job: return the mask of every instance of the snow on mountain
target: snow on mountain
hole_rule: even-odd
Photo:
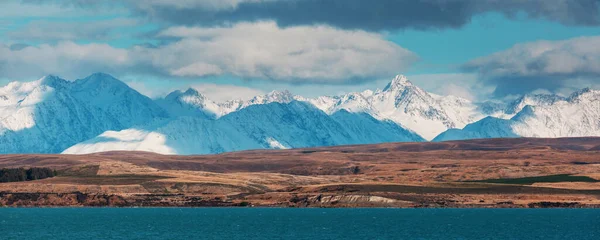
[[[63,152],[68,154],[79,153],[86,153],[111,150],[151,150],[165,154],[203,154],[252,149],[274,148],[278,149],[290,148],[341,145],[345,144],[358,144],[405,141],[424,141],[418,135],[391,122],[379,121],[366,114],[359,114],[341,111],[332,115],[328,115],[310,104],[292,100],[290,103],[283,103],[255,104],[217,119],[208,119],[188,117],[179,117],[157,126],[129,129],[118,132],[107,132],[93,139],[74,145]]]
[[[310,103],[311,104],[317,108],[329,114],[330,114],[336,111],[336,109],[335,109],[340,98],[339,96],[322,96],[315,98],[305,98],[297,95],[296,100]]]
[[[525,105],[518,113],[508,120],[489,117],[469,125],[462,129],[452,129],[445,132],[436,137],[433,141],[459,140],[477,138],[502,137],[567,137],[600,136],[600,91],[588,89],[584,89],[574,93],[569,98],[550,97],[546,96],[537,98],[536,100],[543,100],[532,103],[538,105]],[[513,106],[520,106],[520,104],[513,104]]]
[[[140,94],[123,83],[105,74],[94,74],[87,78],[70,82],[54,76],[47,76],[37,81],[24,83],[13,82],[0,89],[0,153],[57,153],[74,144],[96,136],[107,130],[118,130],[138,124],[145,123],[157,117],[167,117],[166,113],[150,99]]]
[[[209,118],[216,118],[222,116],[221,108],[218,104],[208,99],[193,88],[190,88],[184,92],[178,90],[169,94],[164,98],[156,100],[156,103],[165,109],[171,117],[190,116]]]
[[[450,128],[460,128],[471,122],[478,120],[484,117],[477,109],[477,105],[465,99],[452,96],[439,96],[431,94],[416,86],[403,75],[397,75],[382,91],[368,91],[351,93],[337,97],[321,97],[314,99],[307,99],[306,101],[312,103],[320,109],[330,114],[343,109],[352,112],[362,112],[367,113],[380,120],[390,120],[406,128],[415,132],[428,140],[433,138],[440,133]]]
[[[453,96],[440,96],[429,93],[411,83],[405,76],[397,75],[383,90],[356,92],[350,93],[340,96],[325,96],[314,98],[307,98],[292,95],[289,91],[274,91],[263,96],[258,96],[248,101],[234,100],[223,103],[214,103],[194,91],[194,100],[187,101],[183,105],[180,100],[170,108],[163,103],[173,95],[182,96],[181,92],[177,91],[170,94],[163,100],[158,100],[159,104],[168,109],[174,109],[178,112],[186,112],[188,116],[192,112],[207,113],[217,118],[253,105],[276,102],[281,103],[288,103],[294,100],[307,102],[330,115],[342,110],[357,113],[366,113],[380,120],[390,120],[422,136],[429,141],[440,133],[450,128],[459,128],[486,116],[478,111],[478,106],[468,100]],[[175,113],[171,115],[177,116],[182,115]],[[186,110],[181,110],[182,106]]]
[[[216,153],[238,150],[269,148],[289,148],[400,141],[448,140],[499,137],[551,137],[600,136],[600,91],[584,89],[566,97],[547,94],[525,95],[511,102],[491,102],[475,103],[455,96],[440,96],[427,92],[411,83],[405,76],[398,75],[383,90],[356,92],[342,95],[307,98],[292,95],[289,91],[276,91],[244,101],[238,100],[216,103],[193,89],[173,92],[161,99],[152,100],[132,89],[122,82],[107,74],[97,73],[83,79],[68,81],[55,76],[48,76],[33,82],[13,82],[0,89],[0,153],[83,153],[112,150],[142,150],[169,154]]]
[[[560,101],[567,100],[560,96],[553,94],[527,94],[517,99],[508,105],[508,108],[504,112],[507,114],[516,114],[520,112],[524,108],[527,106],[550,106]]]
[[[295,100],[295,98],[288,90],[280,91],[275,91],[275,90],[261,96],[256,96],[248,101],[234,100],[229,101],[220,104],[222,115],[224,115],[240,110],[249,106],[260,104],[277,103],[289,103]]]
[[[193,88],[189,88],[186,92],[182,92],[178,90],[169,94],[164,98],[155,100],[157,103],[168,111],[172,117],[183,116],[192,116],[214,118],[219,118],[230,113],[237,111],[252,105],[261,104],[266,104],[274,102],[283,103],[288,103],[294,100],[294,96],[288,91],[273,91],[264,95],[255,97],[247,101],[239,100],[232,100],[220,103],[217,103],[210,100]]]

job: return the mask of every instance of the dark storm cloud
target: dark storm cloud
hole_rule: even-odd
[[[530,18],[545,19],[568,25],[600,25],[600,0],[197,0],[125,0],[121,1],[61,0],[23,0],[30,3],[56,3],[67,6],[90,7],[98,8],[99,3],[106,5],[127,5],[137,15],[169,23],[177,24],[211,26],[229,24],[245,21],[274,20],[281,26],[324,24],[346,29],[361,29],[373,31],[411,28],[416,29],[431,29],[458,28],[468,23],[473,16],[488,12],[498,12],[513,17],[523,13]]]
[[[466,1],[449,1],[445,2],[431,1],[409,1],[387,0],[374,1],[356,0],[331,0],[327,1],[319,0],[281,0],[266,2],[242,2],[236,8],[226,9],[188,8],[178,8],[174,6],[156,6],[149,9],[138,9],[139,13],[151,16],[174,23],[192,25],[215,25],[243,21],[274,20],[281,26],[325,24],[347,29],[359,29],[374,30],[408,28],[453,28],[461,26],[468,22],[470,7]]]

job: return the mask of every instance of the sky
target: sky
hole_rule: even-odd
[[[397,74],[407,75],[412,82],[428,91],[438,94],[459,96],[475,101],[508,98],[529,93],[556,93],[564,95],[583,87],[600,88],[600,0],[280,0],[2,0],[0,4],[0,84],[16,81],[31,81],[50,74],[73,80],[83,78],[95,72],[104,72],[115,76],[142,93],[154,98],[161,97],[176,89],[195,88],[215,101],[245,99],[274,90],[288,90],[295,94],[311,97],[382,88]]]

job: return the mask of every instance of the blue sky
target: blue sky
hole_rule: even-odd
[[[34,80],[46,74],[54,74],[69,79],[82,78],[94,72],[108,72],[146,95],[158,97],[172,90],[194,87],[217,100],[248,97],[273,90],[287,89],[294,93],[310,97],[381,88],[396,74],[405,74],[418,85],[437,94],[452,94],[475,100],[493,96],[497,98],[532,92],[547,91],[565,94],[580,87],[598,87],[600,52],[594,46],[600,43],[599,3],[595,0],[564,1],[560,0],[509,0],[499,5],[491,0],[420,0],[416,1],[390,0],[379,1],[353,0],[338,5],[338,0],[273,0],[269,1],[215,0],[88,1],[84,0],[10,0],[0,2],[0,54],[0,82]]]

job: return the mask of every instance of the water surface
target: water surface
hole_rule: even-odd
[[[600,210],[590,209],[296,209],[274,208],[21,208],[0,208],[0,239],[199,239],[394,239],[600,239]]]

